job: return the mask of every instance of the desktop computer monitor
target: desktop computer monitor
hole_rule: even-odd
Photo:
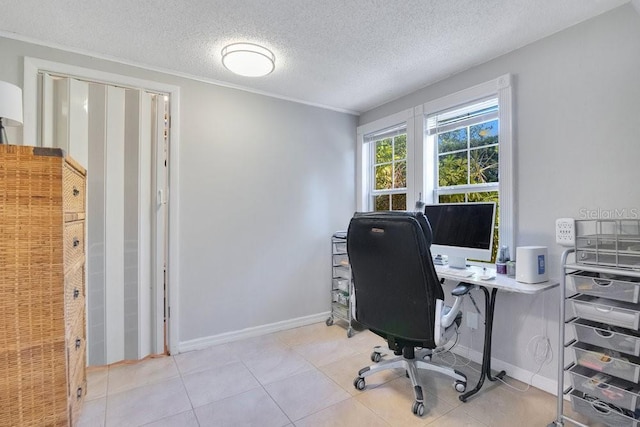
[[[460,268],[466,268],[466,259],[473,259],[483,261],[491,261],[494,234],[495,214],[496,206],[495,202],[481,202],[477,203],[448,203],[425,205],[425,214],[431,226],[433,234],[431,249],[432,255],[447,255],[449,267]]]

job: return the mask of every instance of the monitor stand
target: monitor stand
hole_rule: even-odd
[[[448,263],[450,268],[461,269],[466,269],[467,265],[466,264],[466,258],[464,257],[457,257],[449,256],[448,259]]]

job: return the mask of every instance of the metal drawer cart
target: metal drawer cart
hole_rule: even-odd
[[[585,426],[598,422],[610,426],[640,427],[640,220],[621,220],[579,220],[575,222],[575,248],[566,250],[562,256],[563,273],[561,281],[560,327],[559,342],[558,381],[557,417],[548,427],[569,425]],[[565,395],[569,398],[573,411],[588,419],[587,425],[564,414],[563,408]],[[575,262],[569,263],[567,259],[571,253],[575,253]],[[574,357],[565,359],[565,351]]]
[[[331,313],[329,317],[326,321],[327,326],[333,325],[336,319],[342,320],[347,323],[347,335],[349,338],[353,336],[354,332],[352,325],[352,320],[351,297],[353,288],[352,285],[351,270],[348,258],[346,244],[346,231],[340,231],[333,234],[331,241],[332,275],[331,298]]]

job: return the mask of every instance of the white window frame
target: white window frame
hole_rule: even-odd
[[[426,203],[437,203],[434,199],[436,184],[436,176],[435,169],[431,171],[425,171],[425,165],[436,165],[436,151],[434,146],[428,146],[426,120],[428,116],[450,109],[494,96],[498,98],[499,140],[499,182],[498,189],[500,201],[499,207],[500,220],[499,229],[500,239],[499,246],[507,245],[515,251],[515,196],[514,192],[515,184],[515,176],[513,168],[513,147],[512,104],[512,79],[510,74],[506,74],[495,79],[429,102],[425,103],[414,108],[414,116],[416,128],[421,128],[420,133],[423,143],[415,145],[415,166],[416,176],[423,177],[416,182],[415,190],[424,195]]]
[[[435,185],[435,174],[425,170],[425,164],[435,165],[435,151],[425,148],[426,116],[477,100],[494,96],[498,97],[499,119],[499,172],[500,222],[499,226],[500,240],[499,245],[508,245],[513,253],[515,249],[516,222],[515,175],[513,166],[514,146],[512,121],[513,117],[512,75],[506,74],[489,81],[399,112],[364,125],[357,127],[356,168],[356,208],[359,212],[372,210],[370,192],[372,178],[370,149],[364,142],[365,135],[405,122],[407,126],[407,207],[409,211],[418,199],[432,204]]]
[[[415,178],[414,170],[415,164],[414,160],[415,156],[415,121],[413,109],[408,109],[392,115],[358,127],[357,130],[357,146],[356,153],[357,157],[356,168],[356,174],[358,183],[356,187],[356,209],[361,212],[373,210],[371,192],[373,179],[373,164],[372,151],[369,143],[365,143],[365,136],[389,128],[406,123],[407,135],[407,174],[406,179],[407,207],[408,211],[416,200],[414,196]]]
[[[369,144],[370,162],[371,168],[370,175],[373,177],[369,191],[370,199],[369,201],[371,210],[376,210],[376,199],[381,196],[386,196],[389,201],[389,210],[393,210],[393,196],[399,194],[405,194],[405,208],[402,210],[406,210],[407,179],[406,175],[408,162],[406,146],[406,134],[407,136],[406,121],[401,124],[394,126],[390,129],[386,129],[381,133],[375,133],[370,136],[365,135],[365,142]],[[391,166],[392,187],[387,189],[379,189],[375,188],[376,167],[386,165]],[[386,139],[391,139],[392,149],[392,156],[391,161],[380,163],[376,163],[377,151],[377,143]],[[395,170],[399,162],[404,162],[405,166],[405,185],[402,187],[396,187],[396,175]],[[395,154],[396,138],[402,135],[405,135],[405,157],[401,159],[396,159]]]
[[[466,105],[452,109],[444,114],[438,113],[427,118],[427,122],[433,120],[440,121],[440,117],[446,114],[458,114],[462,111],[477,111],[487,105],[495,106],[496,110],[483,115],[470,118],[447,125],[442,128],[438,128],[437,123],[431,124],[437,126],[430,129],[426,128],[429,133],[425,135],[425,142],[429,149],[435,150],[434,159],[438,159],[433,163],[438,166],[434,168],[434,189],[433,200],[438,200],[439,196],[465,193],[488,192],[499,192],[499,181],[483,183],[470,183],[471,153],[476,150],[481,150],[491,146],[495,146],[499,147],[499,140],[494,144],[475,147],[470,146],[471,133],[467,132],[467,143],[465,147],[444,153],[439,153],[438,140],[439,135],[447,132],[459,130],[464,128],[468,129],[473,126],[492,121],[499,121],[498,101],[497,97],[493,96],[486,100],[480,100],[472,101]],[[467,159],[467,168],[466,172],[467,180],[466,184],[459,184],[448,186],[439,186],[440,168],[440,156],[464,153]]]

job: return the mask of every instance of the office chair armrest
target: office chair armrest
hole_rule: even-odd
[[[464,283],[459,283],[451,292],[452,296],[459,297],[465,295],[471,291],[474,287],[475,286],[470,284]]]
[[[445,344],[445,334],[445,330],[453,324],[458,314],[463,299],[462,297],[468,293],[474,288],[474,285],[460,283],[457,287],[453,289],[451,293],[455,298],[453,305],[448,312],[444,313],[445,309],[444,300],[436,300],[435,333],[435,342],[437,346]]]
[[[461,283],[453,289],[451,293],[455,297],[453,305],[448,312],[444,313],[441,320],[441,323],[444,328],[447,328],[452,325],[456,318],[460,309],[461,303],[462,305],[463,296],[470,292],[471,289],[473,289],[474,285],[463,283]]]

